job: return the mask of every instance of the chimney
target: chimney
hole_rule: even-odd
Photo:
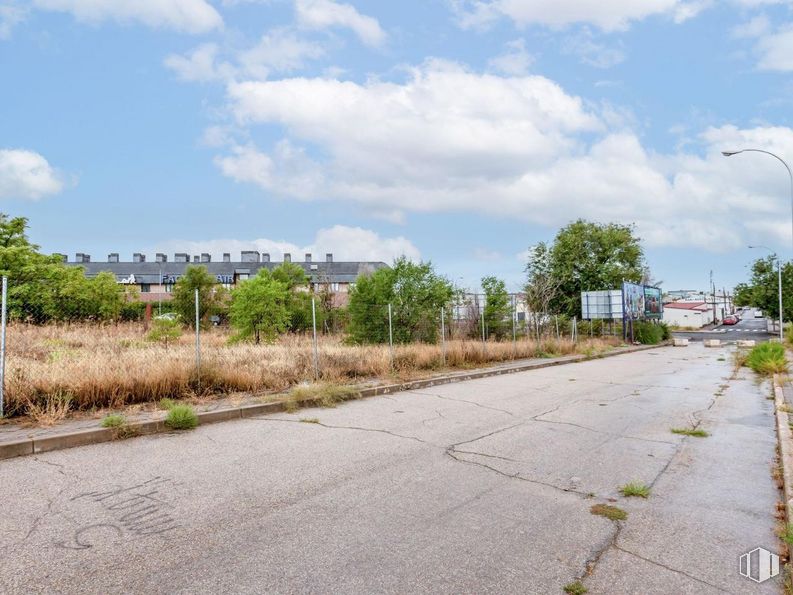
[[[163,263],[167,262],[167,255],[163,253],[157,253],[156,256],[156,262],[159,263]]]
[[[78,263],[90,263],[90,256],[89,254],[81,253],[77,253],[76,256],[76,260],[74,260]]]
[[[108,263],[118,263],[119,261],[119,254],[117,253],[110,253],[108,256]]]
[[[305,256],[305,262],[307,263],[311,263],[312,261],[312,254],[310,253],[306,253]]]
[[[291,254],[289,253],[284,253],[283,256],[283,261],[284,263],[288,263],[291,262]]]
[[[144,254],[140,253],[134,253],[133,256],[133,262],[136,263],[142,263],[146,261],[146,258]]]
[[[201,262],[204,263],[210,263],[211,261],[211,255],[208,253],[202,253],[201,256]]]
[[[189,262],[189,255],[186,253],[176,253],[174,259],[175,262],[180,263],[185,263]]]
[[[333,254],[331,253],[326,253],[326,262],[331,263],[333,262]]]
[[[193,262],[196,263],[200,262],[199,257],[198,255],[194,255],[193,258]]]
[[[241,251],[241,261],[247,263],[256,263],[260,262],[260,255],[258,251]]]
[[[230,263],[231,261],[231,257],[230,253],[223,253],[223,262],[226,263]]]
[[[262,256],[262,262],[269,263],[271,259],[270,258],[270,254],[268,253],[263,253]]]

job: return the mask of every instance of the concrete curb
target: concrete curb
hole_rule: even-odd
[[[452,373],[441,376],[361,389],[344,400],[365,398],[459,382],[583,362],[664,347],[669,344],[626,347],[594,356],[576,355],[552,361],[530,361],[523,364],[511,365]],[[111,441],[119,439],[119,429],[98,427],[38,438],[0,444],[0,460],[16,457]],[[288,401],[284,400],[267,403],[247,405],[197,413],[200,425],[240,419],[286,411]],[[164,424],[164,419],[130,423],[125,429],[125,436],[129,437],[173,431]],[[302,407],[320,405],[317,399],[304,399],[299,402]]]
[[[793,431],[790,426],[790,415],[781,409],[785,404],[784,394],[778,375],[773,376],[773,384],[778,442],[783,480],[783,493],[787,521],[791,522],[793,518]]]

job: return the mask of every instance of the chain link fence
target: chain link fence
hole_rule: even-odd
[[[407,302],[339,306],[338,301],[306,292],[296,292],[273,333],[267,310],[250,319],[251,333],[241,338],[228,307],[204,306],[212,301],[196,290],[187,313],[177,314],[174,302],[165,300],[142,302],[118,292],[118,287],[108,284],[108,294],[122,297],[105,300],[96,295],[84,295],[61,282],[56,286],[44,280],[34,286],[3,279],[0,319],[0,415],[19,415],[50,406],[83,411],[157,402],[162,399],[227,393],[276,392],[307,382],[349,383],[374,382],[416,372],[481,365],[524,358],[545,357],[576,352],[578,340],[621,335],[621,328],[599,321],[589,322],[529,312],[517,293],[490,305],[484,294],[459,294],[453,302],[439,307]]]

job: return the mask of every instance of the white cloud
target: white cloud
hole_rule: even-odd
[[[405,256],[412,260],[420,260],[420,252],[409,240],[401,236],[393,237],[382,237],[375,232],[358,227],[337,225],[318,231],[310,245],[302,246],[283,240],[257,239],[248,241],[235,239],[218,239],[194,242],[176,240],[154,247],[152,251],[167,252],[186,252],[190,254],[208,253],[213,255],[213,259],[219,259],[224,252],[230,252],[235,259],[243,250],[253,250],[269,254],[274,261],[282,260],[285,253],[291,254],[293,261],[302,261],[306,253],[311,253],[314,260],[324,260],[326,253],[332,253],[336,262],[349,261],[379,261],[390,263],[397,257]]]
[[[223,174],[237,181],[256,184],[270,194],[303,201],[328,200],[349,202],[371,214],[397,219],[405,213],[463,211],[497,218],[511,218],[548,226],[559,226],[576,217],[636,223],[640,232],[651,245],[697,246],[713,250],[736,248],[762,238],[757,230],[789,215],[787,179],[772,160],[740,163],[720,156],[721,149],[760,145],[793,157],[793,129],[761,127],[748,130],[717,126],[693,137],[693,147],[668,154],[653,153],[642,145],[629,118],[614,118],[609,107],[592,107],[541,76],[506,77],[476,73],[446,62],[432,61],[414,69],[404,83],[371,80],[362,84],[317,78],[296,78],[274,81],[229,84],[229,109],[240,127],[280,125],[286,137],[269,151],[248,143],[234,145],[216,161]]]
[[[184,55],[172,54],[166,57],[163,64],[175,73],[180,80],[192,82],[205,82],[232,79],[238,77],[243,77],[266,80],[272,73],[290,72],[302,68],[308,60],[316,59],[324,56],[324,50],[320,45],[301,38],[287,29],[274,29],[261,37],[257,44],[244,50],[225,52],[229,54],[226,60],[219,57],[223,52],[217,44],[211,43],[202,44]]]
[[[204,33],[222,27],[223,21],[219,13],[205,0],[33,0],[32,4],[38,9],[71,13],[79,22],[100,23],[106,21],[113,21],[121,23],[140,23],[153,28],[164,28],[192,34]]]
[[[756,47],[756,51],[758,54],[758,62],[757,67],[762,70],[778,71],[787,72],[793,71],[793,25],[787,24],[777,30],[773,33],[762,36],[758,41]]]
[[[525,40],[521,39],[516,39],[505,44],[505,52],[489,61],[489,65],[496,70],[505,74],[512,75],[525,75],[534,61],[534,57],[526,50]]]
[[[315,29],[323,29],[333,27],[343,27],[352,30],[364,44],[371,46],[381,46],[385,41],[387,36],[376,19],[358,12],[356,8],[349,4],[342,4],[329,0],[294,0],[299,23],[306,28]]]
[[[564,39],[562,46],[563,52],[570,54],[576,55],[582,63],[599,68],[605,69],[617,65],[625,60],[625,55],[622,49],[619,47],[610,46],[595,40],[595,35],[587,28],[585,28],[574,35],[569,36]]]
[[[14,0],[0,3],[0,40],[9,39],[15,26],[24,21],[27,15],[28,9],[18,4]]]
[[[605,31],[627,30],[631,22],[657,15],[668,16],[676,22],[681,22],[696,15],[709,4],[709,0],[450,0],[462,27],[474,27],[483,26],[501,17],[511,18],[517,26],[536,25],[560,28],[575,24],[591,24]]]
[[[64,183],[59,175],[50,165],[45,158],[36,152],[18,149],[0,149],[0,198],[18,198],[34,200],[59,192],[64,188]]]

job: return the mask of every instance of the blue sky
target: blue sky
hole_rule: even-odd
[[[434,0],[393,2],[354,0],[0,0],[0,210],[31,219],[31,237],[50,252],[87,252],[100,261],[110,252],[182,252],[259,250],[273,255],[334,252],[337,259],[390,259],[399,254],[432,260],[439,271],[471,289],[488,273],[505,278],[512,290],[521,285],[526,249],[577,217],[636,224],[654,276],[668,289],[706,287],[711,269],[717,285],[730,287],[745,277],[745,265],[762,253],[745,248],[760,243],[791,258],[790,187],[783,165],[763,155],[720,156],[720,150],[750,147],[769,149],[793,160],[791,109],[793,58],[793,0]]]

